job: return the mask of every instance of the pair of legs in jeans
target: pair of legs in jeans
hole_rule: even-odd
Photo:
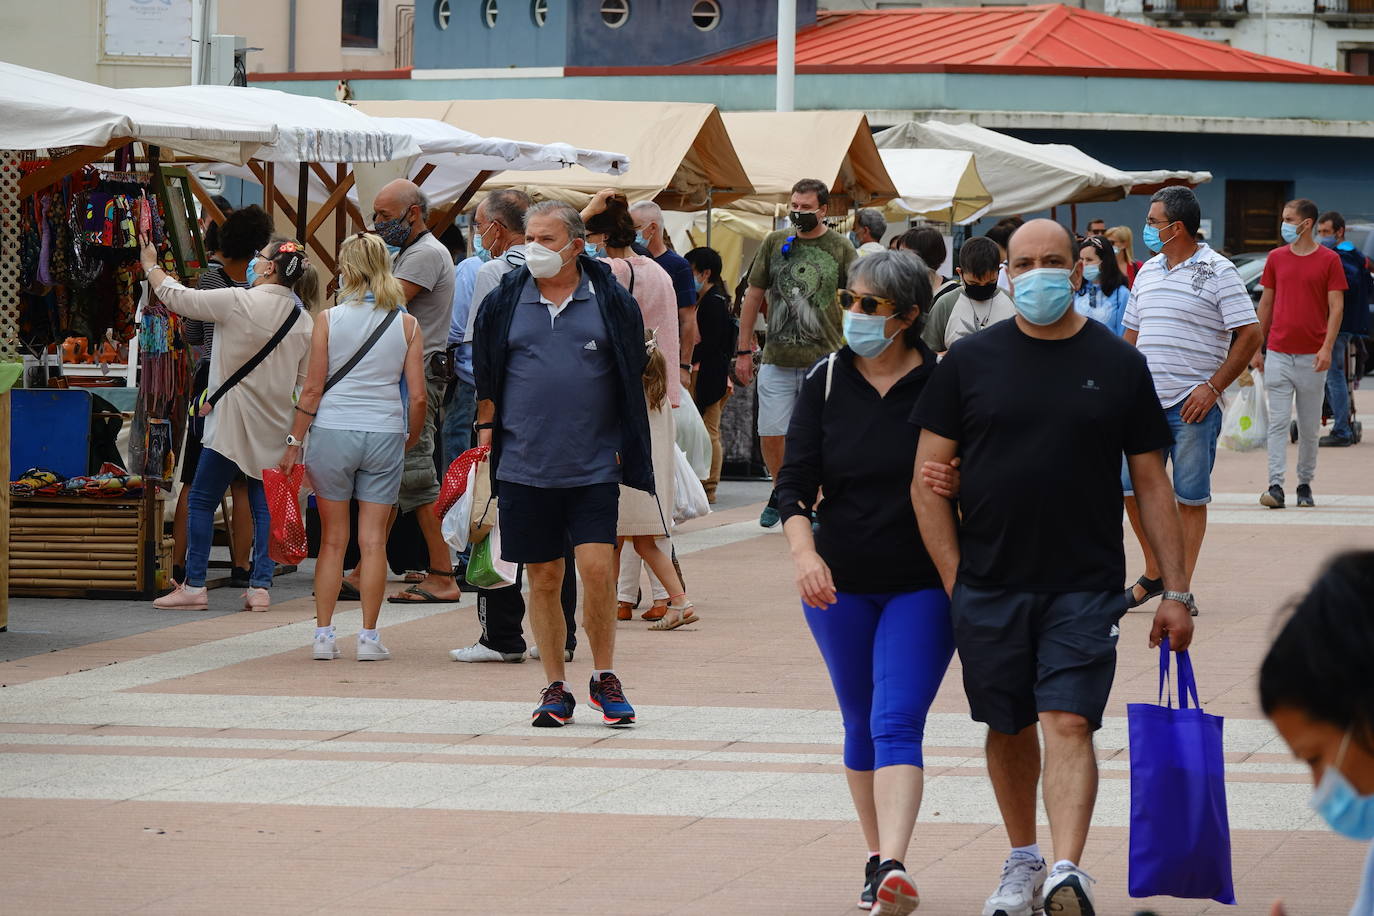
[[[1326,399],[1332,411],[1332,424],[1331,435],[1338,439],[1353,440],[1353,430],[1351,422],[1351,412],[1350,395],[1346,373],[1346,365],[1347,355],[1356,335],[1351,332],[1340,332],[1333,348],[1331,365],[1326,375]]]
[[[207,576],[210,550],[213,536],[214,514],[230,484],[241,470],[234,462],[207,446],[202,450],[188,499],[187,522],[186,585],[196,588],[204,587]],[[253,520],[253,546],[249,585],[253,588],[271,588],[275,565],[268,553],[270,518],[262,482],[260,478],[246,477],[248,500]]]

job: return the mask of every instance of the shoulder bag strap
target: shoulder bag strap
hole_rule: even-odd
[[[207,397],[200,411],[201,416],[207,415],[216,403],[258,366],[281,342],[293,327],[299,316],[301,310],[293,305],[286,318],[270,340],[223,383],[214,393]]]
[[[346,376],[365,356],[385,333],[401,311],[399,308],[392,308],[373,332],[354,353],[345,364],[329,377],[324,386],[322,393],[327,392]]]
[[[626,261],[630,274],[630,280],[628,288],[628,292],[633,296],[635,283],[635,273],[633,269],[633,265]]]
[[[831,392],[833,377],[833,371],[838,351],[830,353],[827,362],[824,396],[824,401],[827,402]]]

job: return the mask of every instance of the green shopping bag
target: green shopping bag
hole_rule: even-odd
[[[517,565],[500,559],[499,523],[491,528],[490,534],[473,547],[467,567],[466,580],[468,584],[481,589],[498,589],[512,585],[516,582]]]

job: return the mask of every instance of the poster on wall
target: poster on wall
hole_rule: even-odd
[[[107,57],[189,58],[191,53],[192,0],[104,0],[103,50]]]

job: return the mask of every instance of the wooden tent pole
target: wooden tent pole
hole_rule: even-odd
[[[296,205],[296,236],[297,240],[304,242],[307,236],[309,177],[309,169],[307,164],[303,162],[298,165],[298,191]]]
[[[102,147],[83,147],[56,160],[20,179],[19,195],[21,199],[78,171],[85,166],[100,160],[113,151],[132,142],[132,138],[116,138]]]

